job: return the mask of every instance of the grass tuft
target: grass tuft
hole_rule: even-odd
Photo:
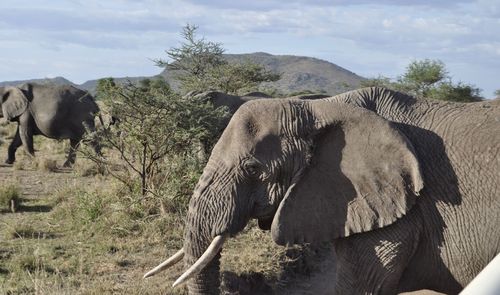
[[[14,213],[15,212],[19,209],[21,202],[20,194],[21,195],[18,185],[14,184],[8,184],[1,187],[0,188],[0,210],[9,210]]]
[[[73,168],[74,173],[77,175],[81,177],[88,177],[100,175],[105,175],[105,171],[103,167],[100,166],[85,159],[79,159],[75,164]]]
[[[19,170],[21,171],[26,169],[26,167],[27,163],[26,163],[24,158],[20,159],[16,159],[16,160],[13,165],[14,170]]]
[[[38,170],[46,172],[57,172],[58,170],[57,162],[55,159],[43,157],[39,157],[36,162]]]
[[[7,238],[14,239],[51,239],[57,237],[53,233],[41,231],[34,228],[32,224],[18,223],[8,229],[7,234]]]

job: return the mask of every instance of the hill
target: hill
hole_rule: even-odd
[[[229,62],[242,62],[249,61],[263,65],[268,69],[282,74],[282,78],[277,82],[264,83],[260,86],[261,90],[276,90],[280,93],[287,94],[305,91],[321,92],[333,95],[353,89],[358,88],[359,84],[364,78],[359,76],[352,72],[330,62],[315,58],[310,57],[286,55],[272,55],[267,53],[257,52],[259,53],[241,54],[226,54],[225,56]],[[78,85],[62,77],[55,78],[35,79],[31,80],[0,82],[0,86],[16,85],[28,82],[63,84],[70,84],[94,93],[98,78],[95,80],[90,80],[82,84]],[[173,80],[173,72],[165,69],[158,75],[166,79],[176,89],[177,85]],[[134,82],[143,79],[152,77],[127,77],[123,78],[115,78],[116,81],[123,82],[128,80]]]
[[[359,76],[352,72],[328,61],[310,57],[286,55],[275,55],[259,52],[260,53],[242,54],[230,54],[226,55],[229,61],[236,62],[242,62],[246,60],[266,66],[266,68],[282,74],[282,78],[278,81],[262,85],[263,88],[274,88],[283,93],[290,93],[308,90],[315,92],[321,92],[333,95],[358,88],[359,84],[364,78]]]
[[[7,86],[13,86],[25,83],[30,83],[47,84],[66,85],[70,85],[79,86],[74,83],[68,80],[63,77],[57,77],[53,78],[49,78],[33,79],[26,80],[8,81],[0,82],[0,87]]]
[[[91,80],[84,82],[84,83],[77,86],[78,87],[82,89],[86,90],[92,93],[93,94],[95,94],[95,90],[99,79],[95,79],[97,80]],[[118,78],[114,77],[115,82],[120,83],[124,83],[129,81],[133,83],[147,78],[151,78],[152,77],[140,76],[138,77],[120,77]]]

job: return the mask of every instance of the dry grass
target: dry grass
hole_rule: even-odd
[[[281,268],[280,262],[286,255],[286,248],[278,246],[273,242],[269,232],[265,232],[261,230],[256,226],[255,222],[251,222],[243,232],[235,238],[228,241],[222,256],[222,266],[223,271],[233,271],[239,274],[256,272],[264,275],[270,279],[280,274]],[[257,247],[254,245],[260,245]]]
[[[8,172],[13,178],[25,177],[17,180],[18,193],[23,192],[23,204],[20,208],[20,213],[0,213],[0,294],[188,294],[185,287],[171,289],[171,284],[182,272],[182,263],[163,273],[146,280],[141,279],[143,274],[182,247],[184,218],[183,210],[168,210],[168,214],[151,213],[151,201],[132,197],[127,190],[107,176],[100,175],[95,167],[79,155],[73,172],[52,173],[41,164],[35,169],[31,160],[20,152],[17,161],[22,168],[0,167],[0,173]],[[221,264],[225,289],[240,288],[242,283],[234,284],[237,280],[268,288],[252,290],[249,294],[266,294],[260,290],[272,290],[288,282],[290,270],[305,269],[304,256],[296,255],[292,250],[277,246],[272,240],[268,232],[261,232],[253,222],[238,238],[229,240],[224,248]],[[64,143],[42,138],[37,142],[39,162],[51,159],[50,167],[54,167],[53,163],[65,161]],[[0,149],[0,156],[5,154],[5,144]],[[0,187],[5,187],[0,178]]]
[[[27,165],[28,161],[25,161],[24,158],[18,159],[20,158],[17,158],[13,165],[14,170],[25,170]]]
[[[4,119],[0,119],[0,137],[1,137],[6,141],[11,139],[14,137],[17,126],[17,124],[11,123],[6,122]]]
[[[26,155],[26,153],[21,148],[17,151],[16,155],[16,159],[13,165],[13,169],[16,170],[22,171],[27,170],[38,170],[39,168],[39,162],[38,158],[34,158],[30,156]]]
[[[17,184],[12,183],[8,184],[5,184],[1,186],[0,187],[0,211],[9,210],[12,212],[16,212],[21,204],[21,200],[20,195],[21,195],[20,190]]]
[[[120,186],[109,180],[104,187],[102,181],[96,181],[93,185],[76,183],[56,189],[52,194],[37,199],[32,208],[47,203],[52,208],[50,212],[12,216],[0,215],[0,294],[162,294],[173,282],[174,277],[165,280],[165,275],[145,281],[141,279],[143,273],[169,254],[182,246],[182,229],[183,219],[180,215],[157,216],[147,216],[140,203],[135,202],[122,191]],[[166,294],[186,294],[182,288]],[[173,270],[180,274],[181,264]]]
[[[57,162],[55,159],[47,157],[42,156],[36,158],[36,162],[35,162],[38,169],[39,170],[46,172],[56,172],[59,170],[58,167]]]
[[[3,218],[0,214],[0,223],[4,224],[0,230],[0,293],[15,294],[186,294],[186,288],[170,289],[171,284],[182,273],[182,264],[176,266],[171,270],[147,280],[141,280],[142,275],[161,261],[182,247],[184,216],[180,214],[156,215],[147,215],[145,209],[141,203],[127,197],[127,192],[119,185],[110,180],[106,180],[106,187],[102,181],[95,181],[94,185],[76,183],[56,189],[52,194],[36,200],[36,204],[49,204],[52,209],[46,213],[17,215],[13,218]],[[259,272],[263,277],[263,283],[270,284],[277,281],[281,266],[280,261],[284,256],[283,248],[276,246],[267,234],[251,226],[237,238],[228,242],[222,258],[222,270],[242,276]]]
[[[84,158],[80,157],[76,162],[73,168],[74,173],[79,176],[82,177],[88,177],[100,175],[104,175],[105,173],[104,169],[91,161]]]

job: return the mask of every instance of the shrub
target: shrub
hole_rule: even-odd
[[[104,206],[103,197],[97,193],[91,192],[83,192],[77,196],[78,203],[77,208],[80,217],[85,223],[94,222],[103,214],[104,210]]]
[[[446,69],[445,65],[442,61],[436,60],[425,59],[418,61],[413,61],[408,65],[404,74],[398,77],[393,81],[386,77],[380,75],[376,78],[368,79],[361,82],[362,87],[378,86],[390,88],[407,93],[411,95],[446,101],[469,102],[479,101],[483,99],[480,95],[481,90],[470,84],[461,82],[457,83],[453,83]]]
[[[92,135],[104,146],[105,158],[95,154],[88,146],[82,150],[85,155],[108,174],[123,183],[132,195],[138,194],[145,206],[152,200],[160,201],[149,208],[160,207],[165,211],[163,200],[174,199],[179,200],[181,194],[186,200],[194,187],[194,181],[199,175],[204,165],[204,159],[198,159],[196,147],[201,141],[212,145],[223,126],[223,122],[227,115],[226,109],[221,108],[217,109],[210,103],[199,97],[183,97],[172,91],[166,82],[159,80],[144,80],[138,85],[129,84],[117,86],[111,78],[99,81],[98,87],[98,96],[109,111],[109,115],[117,118],[117,124]]]

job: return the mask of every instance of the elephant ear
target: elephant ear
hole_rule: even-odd
[[[278,244],[292,244],[297,243],[330,241],[337,238],[368,231],[389,225],[405,214],[414,204],[419,191],[424,187],[418,161],[411,143],[392,123],[370,111],[349,105],[322,101],[311,104],[315,125],[311,133],[312,149],[311,162],[304,170],[301,177],[289,188],[275,215],[271,229],[273,237]]]
[[[2,97],[2,109],[3,115],[6,119],[10,121],[20,116],[26,109],[28,105],[28,100],[22,90],[16,87],[8,87]]]

